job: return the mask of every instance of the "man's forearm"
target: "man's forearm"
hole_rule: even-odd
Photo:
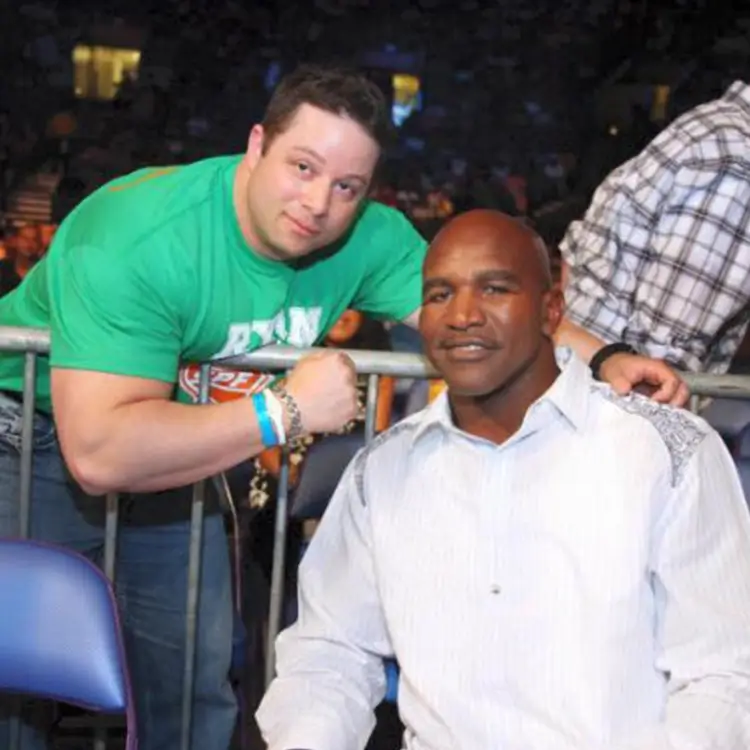
[[[73,473],[85,490],[95,495],[113,491],[148,492],[183,486],[216,474],[256,455],[264,449],[253,405],[249,398],[231,402],[213,405],[188,405],[162,400],[151,400],[124,405],[114,410],[100,439],[78,451],[76,456],[66,457]]]
[[[576,324],[564,318],[557,330],[554,336],[556,346],[570,347],[584,362],[589,363],[595,353],[605,345],[605,342]]]

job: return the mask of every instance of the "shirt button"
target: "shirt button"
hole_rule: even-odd
[[[501,587],[497,584],[493,584],[490,589],[490,593],[494,595],[497,595],[501,593]]]

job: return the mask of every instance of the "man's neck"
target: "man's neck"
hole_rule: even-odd
[[[248,209],[247,200],[250,172],[243,159],[236,168],[233,188],[233,208],[244,240],[249,252],[253,253],[272,260],[279,260],[263,250],[263,246],[255,230]]]
[[[515,376],[512,381],[499,390],[485,396],[478,397],[449,395],[455,425],[467,433],[501,445],[520,429],[528,410],[554,383],[560,373],[554,355],[554,350],[550,346],[549,353],[544,352],[527,368]]]

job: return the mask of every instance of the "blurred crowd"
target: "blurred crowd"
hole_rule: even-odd
[[[57,227],[53,224],[26,224],[22,223],[10,227],[5,237],[0,237],[0,296],[4,295],[16,288],[28,272],[35,264],[45,254],[51,243]]]
[[[405,6],[386,2],[388,12],[365,0],[320,0],[305,4],[223,2],[219,5],[202,0],[128,3],[114,0],[104,8],[95,3],[22,3],[0,10],[0,60],[4,74],[0,87],[0,205],[36,170],[54,167],[62,176],[55,198],[53,220],[57,224],[76,203],[108,179],[144,165],[177,163],[244,149],[248,125],[260,117],[276,74],[303,60],[357,60],[387,85],[389,75],[378,66],[378,56],[408,57],[419,69],[423,103],[403,124],[377,199],[401,206],[428,234],[452,211],[480,205],[531,218],[552,247],[560,238],[560,229],[587,204],[593,190],[611,168],[639,150],[658,129],[643,107],[633,114],[632,126],[613,137],[594,117],[596,93],[618,67],[635,55],[676,59],[694,49],[707,25],[695,22],[709,8],[704,1],[668,6],[611,0],[491,4],[424,1]],[[70,60],[65,45],[103,23],[147,29],[143,69],[138,77],[125,77],[114,103],[81,102],[59,80]],[[710,98],[719,84],[707,80],[710,64],[700,67],[702,99]],[[690,38],[674,31],[689,16]],[[721,13],[712,13],[713,25],[724,19]]]

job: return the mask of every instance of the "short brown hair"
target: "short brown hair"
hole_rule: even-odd
[[[265,136],[264,143],[266,147],[287,128],[300,106],[306,104],[337,115],[348,117],[359,124],[378,144],[382,151],[386,149],[392,137],[392,128],[388,103],[381,89],[372,81],[358,71],[340,67],[311,65],[303,65],[284,77],[276,88],[266,109],[262,124]]]

